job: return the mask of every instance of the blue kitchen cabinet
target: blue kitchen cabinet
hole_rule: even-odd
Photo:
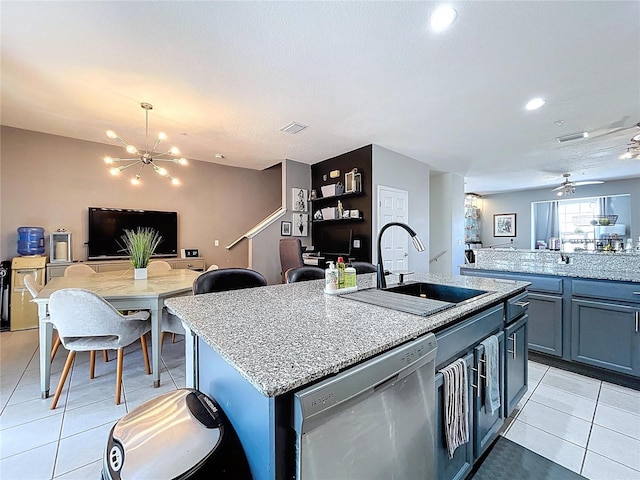
[[[504,397],[504,411],[505,417],[510,415],[526,392],[528,387],[528,321],[529,317],[526,313],[516,321],[505,328],[505,364],[504,387],[505,392]]]
[[[444,410],[445,406],[444,397],[444,382],[442,373],[437,373],[435,378],[436,394],[436,413],[435,438],[437,469],[437,478],[440,480],[463,480],[471,470],[474,462],[473,443],[474,408],[468,408],[467,420],[469,427],[469,442],[460,446],[456,449],[452,458],[449,457],[445,433],[445,421]],[[472,399],[474,390],[472,386],[473,380],[475,376],[472,370],[474,366],[473,354],[469,354],[463,357],[467,365],[468,391],[469,407],[473,404]]]
[[[626,305],[611,302],[574,299],[572,303],[572,335],[571,360],[629,375],[640,376],[640,341],[639,324],[640,306]]]
[[[475,418],[474,427],[474,456],[478,459],[493,442],[504,422],[504,407],[501,402],[500,407],[492,414],[488,408],[485,408],[485,392],[488,387],[488,382],[486,365],[485,360],[485,348],[481,345],[477,345],[474,350],[474,363],[477,370],[475,377],[477,383],[475,384],[473,400]],[[497,371],[498,377],[499,395],[501,399],[504,399],[504,333],[500,332],[496,335],[498,338],[498,367]]]
[[[563,352],[562,346],[563,342],[563,300],[562,296],[536,292],[529,288],[529,349],[554,356],[561,357]]]

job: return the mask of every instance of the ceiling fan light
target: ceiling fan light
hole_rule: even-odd
[[[140,180],[140,176],[141,175],[137,174],[130,181],[132,185],[139,185],[141,183]]]
[[[105,157],[104,158],[104,162],[107,164],[111,164],[113,163],[113,159],[111,157],[107,156]]]
[[[175,146],[170,149],[170,153],[174,155],[179,155],[180,153],[179,149]]]
[[[186,158],[182,157],[183,158],[174,159],[174,162],[179,164],[180,165],[188,165],[188,162]]]
[[[174,185],[180,185],[180,183],[179,179],[178,179],[174,177],[171,178],[171,183]]]
[[[138,152],[137,148],[135,146],[131,145],[127,145],[126,147],[126,151],[131,154],[137,154]]]
[[[114,167],[109,170],[111,174],[111,175],[116,176],[120,173],[120,168],[116,167]]]
[[[112,130],[107,130],[106,134],[108,137],[109,138],[113,139],[117,138],[117,134]]]
[[[163,141],[167,139],[165,138],[167,138],[165,133],[161,132],[158,135],[158,141]]]

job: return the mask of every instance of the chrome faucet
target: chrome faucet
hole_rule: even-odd
[[[391,222],[384,225],[380,230],[377,241],[377,288],[379,289],[386,288],[386,282],[382,257],[381,244],[382,235],[386,229],[392,226],[399,226],[406,230],[412,238],[413,244],[417,251],[421,252],[425,250],[425,247],[415,231],[406,224],[398,222]]]

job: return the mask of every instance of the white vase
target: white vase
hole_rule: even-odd
[[[134,268],[134,279],[138,280],[139,279],[147,279],[148,275],[147,269],[146,267],[144,268]]]

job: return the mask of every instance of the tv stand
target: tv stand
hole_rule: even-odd
[[[62,277],[67,266],[77,263],[82,263],[88,265],[97,272],[120,271],[132,268],[130,260],[94,260],[96,261],[76,262],[55,262],[47,263],[46,268],[46,281],[48,282],[51,278],[58,277]],[[204,271],[206,267],[205,259],[201,257],[195,257],[186,259],[174,257],[170,258],[160,258],[156,259],[166,261],[175,269],[190,269],[198,271]]]

